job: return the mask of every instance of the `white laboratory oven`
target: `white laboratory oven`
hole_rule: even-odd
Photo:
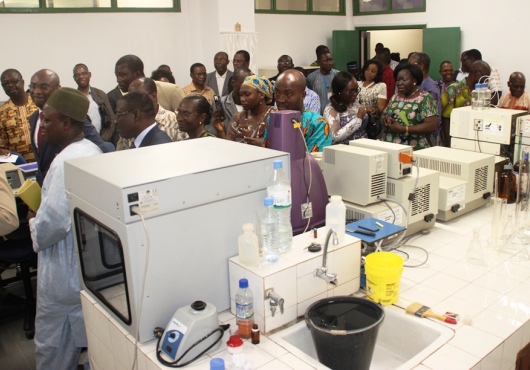
[[[263,200],[266,195],[266,184],[273,171],[273,159],[283,159],[284,167],[289,171],[289,155],[283,152],[212,138],[192,140],[111,153],[68,161],[65,165],[66,186],[70,199],[70,206],[83,288],[130,333],[134,335],[138,324],[140,343],[152,339],[155,326],[165,327],[176,309],[200,300],[211,302],[220,311],[230,308],[228,259],[238,254],[237,239],[244,223],[255,223],[263,208]],[[144,215],[150,243],[149,256],[147,260],[148,239],[140,218],[131,212],[132,206],[138,206]],[[146,261],[148,260],[141,316],[138,320]]]

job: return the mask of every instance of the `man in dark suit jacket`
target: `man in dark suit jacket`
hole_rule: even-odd
[[[167,134],[159,129],[155,118],[156,114],[153,103],[149,96],[143,92],[139,91],[132,91],[118,100],[116,110],[116,123],[118,132],[120,136],[126,139],[134,139],[131,148],[136,148],[173,142]]]
[[[208,73],[205,82],[205,84],[211,87],[214,91],[216,95],[221,96],[225,96],[229,94],[232,89],[230,84],[230,80],[233,74],[233,72],[227,69],[229,61],[227,53],[223,52],[218,52],[214,58],[214,62],[215,72]],[[218,81],[223,81],[224,80],[221,92],[219,89]]]
[[[117,101],[125,94],[120,90],[119,86],[117,86],[106,94],[110,103],[112,109],[115,114],[116,111],[116,107]]]
[[[58,76],[53,70],[44,69],[37,72],[32,76],[30,84],[30,96],[39,109],[32,114],[29,119],[31,140],[31,146],[38,164],[38,169],[36,177],[37,182],[42,185],[47,172],[54,158],[62,149],[58,146],[49,143],[39,135],[39,131],[41,118],[40,115],[45,104],[48,99],[60,86],[60,81]],[[109,151],[107,146],[88,119],[84,123],[83,130],[85,138],[95,143],[104,153]]]
[[[142,60],[138,57],[134,55],[125,55],[116,62],[115,69],[115,73],[118,84],[116,88],[107,93],[110,102],[115,114],[116,112],[116,103],[124,94],[128,92],[129,85],[138,78],[145,77],[144,70],[144,66]],[[155,81],[157,88],[158,103],[164,108],[171,111],[177,110],[180,102],[184,97],[185,95],[182,89],[178,86],[171,83],[160,81]]]

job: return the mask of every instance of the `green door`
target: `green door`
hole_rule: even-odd
[[[423,51],[429,55],[431,62],[429,73],[432,79],[436,80],[440,78],[439,69],[440,63],[446,60],[451,61],[455,70],[460,69],[460,55],[461,51],[460,43],[461,33],[459,27],[452,27],[450,28],[425,28],[423,31]]]
[[[343,71],[347,71],[347,63],[353,61],[357,61],[360,70],[362,64],[360,60],[360,31],[348,30],[334,30],[332,34],[333,44],[332,54],[334,59],[334,68]]]

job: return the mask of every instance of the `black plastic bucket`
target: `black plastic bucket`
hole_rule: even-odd
[[[360,370],[369,369],[380,325],[384,318],[384,310],[378,305],[370,300],[346,296],[338,296],[319,300],[307,308],[305,315],[305,320],[310,330],[319,361],[326,366],[334,370],[349,370],[353,369]]]

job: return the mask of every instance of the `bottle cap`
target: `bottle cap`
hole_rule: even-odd
[[[255,322],[252,327],[252,330],[258,330],[258,326]]]
[[[478,89],[482,87],[482,84],[478,83],[475,84],[475,89]]]
[[[245,223],[244,225],[243,223],[242,230],[244,231],[248,231],[253,232],[254,230],[254,225],[251,223]]]
[[[228,352],[232,354],[239,353],[243,350],[243,342],[241,338],[237,335],[232,335],[227,342],[227,348]]]
[[[274,205],[274,201],[273,198],[267,197],[264,200],[264,204],[265,206],[269,206]]]
[[[504,165],[504,170],[513,170],[513,166],[510,162],[509,164]]]
[[[221,358],[213,358],[210,362],[210,370],[225,370],[225,364],[223,359]]]
[[[239,280],[239,288],[248,288],[248,280],[244,278],[243,278]]]
[[[342,202],[342,197],[339,195],[334,195],[330,197],[330,201],[333,202]]]
[[[283,168],[283,161],[281,160],[274,160],[273,163],[274,169],[281,168]]]

